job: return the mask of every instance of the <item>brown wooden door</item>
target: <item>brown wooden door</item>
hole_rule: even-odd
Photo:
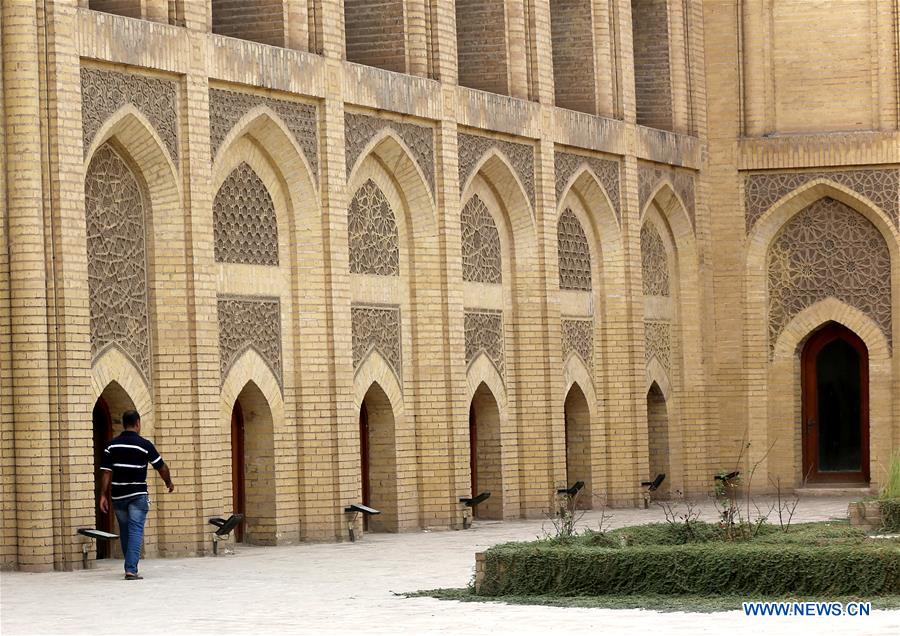
[[[103,513],[99,508],[100,482],[101,473],[100,469],[103,459],[104,449],[112,437],[112,421],[108,405],[102,395],[96,402],[92,412],[95,488],[95,528],[107,532],[113,532],[113,512],[111,504],[107,513]],[[106,541],[96,541],[97,559],[109,558],[111,554],[111,543]]]
[[[803,464],[805,480],[814,483],[867,483],[869,479],[869,399],[868,354],[866,346],[858,336],[843,326],[833,323],[815,333],[805,345],[802,356],[801,374],[802,390]]]
[[[239,402],[235,402],[233,409],[231,423],[232,469],[233,513],[246,514],[245,471],[244,459],[245,455],[245,446],[244,421],[241,407]],[[244,536],[243,523],[237,526],[234,531],[236,542],[243,542]]]
[[[367,407],[364,400],[360,408],[359,425],[360,447],[361,485],[361,496],[363,505],[370,506],[371,502],[370,463],[369,431]],[[368,515],[363,515],[363,524],[364,530],[368,530]]]

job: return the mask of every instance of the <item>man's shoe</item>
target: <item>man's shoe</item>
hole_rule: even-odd
[[[124,578],[126,580],[141,580],[144,578],[143,577],[136,573],[132,573],[126,572]]]

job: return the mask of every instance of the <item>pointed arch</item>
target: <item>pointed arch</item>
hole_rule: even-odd
[[[264,397],[272,412],[273,422],[280,423],[284,421],[284,404],[279,383],[276,377],[265,361],[254,348],[249,347],[237,357],[230,367],[220,389],[220,412],[224,421],[230,421],[233,406],[241,392],[247,384],[252,382],[259,390]]]
[[[583,392],[587,401],[591,415],[596,415],[597,396],[594,388],[594,384],[592,374],[579,355],[573,350],[564,362],[564,385],[565,389],[563,395],[566,396],[574,385],[578,385],[579,389]]]
[[[810,204],[823,197],[829,197],[839,201],[852,208],[864,216],[880,230],[889,243],[891,238],[900,241],[900,233],[888,213],[862,194],[843,185],[824,177],[820,177],[803,184],[780,198],[760,215],[754,222],[748,233],[748,242],[770,241],[782,226],[794,215]]]
[[[566,391],[563,402],[564,440],[566,475],[565,488],[580,480],[584,485],[584,491],[579,493],[574,500],[579,509],[591,509],[594,497],[594,483],[595,463],[594,458],[600,456],[595,450],[595,440],[591,400],[578,382],[572,382]]]
[[[142,374],[133,361],[117,346],[113,344],[106,347],[98,356],[92,364],[91,372],[92,397],[95,402],[112,382],[118,384],[129,397],[134,404],[134,408],[145,417],[152,418],[152,396],[149,388]]]
[[[306,185],[314,191],[316,182],[315,173],[306,156],[282,118],[268,106],[260,104],[247,111],[229,131],[219,145],[215,155],[212,159],[214,176],[220,172],[219,165],[230,152],[234,143],[244,137],[249,137],[268,152],[271,160],[283,175],[291,175],[289,181],[302,174]],[[319,198],[313,193],[313,200]]]
[[[774,342],[770,344],[767,260],[770,248],[784,227],[798,214],[817,201],[827,197],[844,204],[867,220],[878,230],[890,254],[892,303],[900,294],[900,235],[887,215],[859,194],[826,179],[817,179],[798,188],[782,198],[759,218],[748,234],[745,267],[745,308],[744,337],[747,374],[752,379],[747,388],[747,416],[749,436],[760,447],[779,442],[766,461],[770,479],[780,477],[785,483],[798,484],[804,482],[800,429],[787,424],[801,420],[800,375],[800,350],[810,335],[827,322],[836,322],[857,333],[869,349],[870,379],[870,470],[873,487],[882,482],[885,473],[878,467],[889,462],[880,450],[896,447],[900,434],[895,422],[897,409],[894,385],[896,372],[892,349],[882,329],[859,310],[831,295],[803,309],[789,319]],[[891,326],[894,343],[900,341],[900,322],[894,315]]]
[[[404,408],[401,384],[394,370],[377,349],[372,349],[357,369],[354,375],[354,404],[357,411],[371,386],[376,383],[386,395],[397,418],[403,414]]]
[[[668,374],[658,359],[654,357],[647,363],[646,372],[646,388],[647,392],[655,384],[667,402],[672,398],[672,386]]]
[[[364,161],[371,156],[376,157],[397,182],[399,189],[406,194],[407,204],[413,209],[427,209],[430,213],[428,222],[419,221],[424,224],[423,231],[435,231],[427,226],[435,223],[433,202],[435,194],[428,185],[428,181],[412,150],[394,129],[386,125],[372,137],[358,154],[353,165],[348,167],[348,184],[356,181],[355,174]],[[424,200],[428,201],[427,207]]]
[[[507,402],[506,391],[502,377],[493,363],[486,354],[482,352],[470,363],[467,372],[467,401],[471,401],[473,395],[480,385],[484,384],[490,391],[496,400],[502,414],[505,413]]]
[[[478,179],[483,180],[503,204],[509,227],[516,243],[533,243],[536,229],[533,210],[528,198],[527,191],[506,155],[496,148],[491,148],[479,160],[471,171],[464,185],[461,184],[461,205],[466,202],[474,192],[474,188]]]

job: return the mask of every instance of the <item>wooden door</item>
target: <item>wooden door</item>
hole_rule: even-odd
[[[813,483],[869,483],[869,403],[868,354],[866,346],[858,336],[843,326],[833,323],[814,333],[803,349],[801,371],[802,394],[803,460],[804,480]]]
[[[371,502],[370,463],[369,429],[367,408],[364,400],[360,408],[359,425],[360,448],[361,486],[361,496],[363,505],[370,506]],[[368,530],[368,515],[363,515],[363,524],[364,530]]]
[[[96,402],[92,412],[95,488],[95,528],[107,532],[114,532],[113,525],[113,512],[111,504],[107,513],[103,513],[99,508],[100,482],[101,473],[100,469],[103,459],[104,449],[112,438],[112,421],[108,405],[105,399],[101,395]],[[110,558],[112,543],[106,541],[96,541],[97,559]]]
[[[233,408],[231,424],[232,478],[233,504],[233,513],[246,514],[245,471],[245,444],[244,421],[240,402],[236,401]],[[237,525],[234,531],[236,542],[244,542],[244,523]]]

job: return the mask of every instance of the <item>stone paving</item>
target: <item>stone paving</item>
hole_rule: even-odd
[[[5,636],[21,634],[299,634],[458,634],[500,633],[616,634],[653,630],[663,634],[730,633],[851,634],[900,634],[900,611],[875,611],[870,617],[810,618],[747,618],[740,612],[704,614],[508,605],[496,603],[462,603],[425,598],[406,599],[394,593],[436,588],[465,586],[472,576],[475,552],[502,541],[531,539],[543,533],[544,520],[525,520],[509,522],[480,522],[468,531],[420,532],[401,535],[370,534],[355,544],[307,544],[269,548],[239,546],[236,554],[208,558],[147,560],[140,563],[144,581],[123,582],[120,561],[101,561],[94,570],[39,574],[4,572],[0,578],[0,632]],[[812,497],[803,500],[796,518],[806,521],[846,517],[847,499]],[[613,527],[662,520],[660,508],[645,510],[609,510]],[[599,515],[594,511],[585,516],[581,524],[596,527]],[[700,503],[706,519],[715,513],[711,503]]]

